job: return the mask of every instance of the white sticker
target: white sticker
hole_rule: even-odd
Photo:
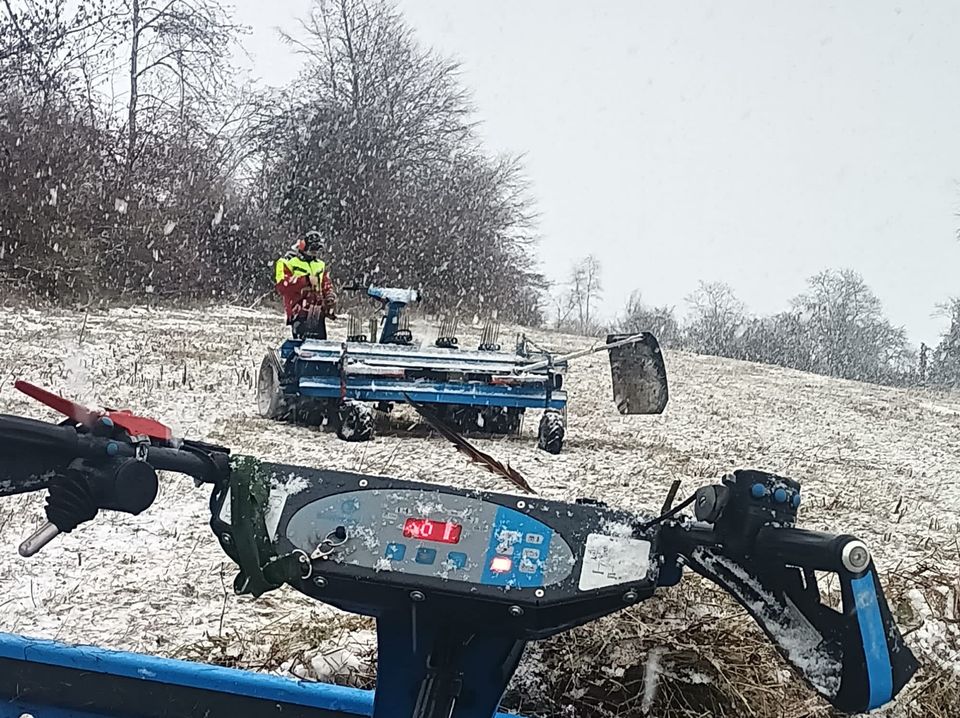
[[[645,540],[596,534],[588,534],[578,589],[583,591],[642,580],[647,577],[650,567],[649,558],[651,543]]]
[[[229,487],[224,495],[222,506],[219,518],[223,522],[227,524],[231,524],[231,495]]]
[[[282,512],[288,497],[292,493],[284,486],[273,486],[271,488],[264,519],[268,535],[272,540],[276,540],[278,527]]]
[[[275,485],[271,487],[264,519],[268,535],[272,540],[276,540],[279,521],[288,496],[297,493],[297,490],[289,491],[284,485]],[[220,514],[220,520],[231,525],[231,498],[229,487],[225,493],[222,508]]]

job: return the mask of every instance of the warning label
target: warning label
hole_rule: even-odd
[[[589,534],[587,538],[582,569],[578,586],[579,590],[584,591],[620,584],[641,581],[647,577],[650,567],[650,554],[651,542],[644,540],[595,534]]]

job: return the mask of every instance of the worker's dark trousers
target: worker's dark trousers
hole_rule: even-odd
[[[327,337],[325,318],[321,318],[312,320],[305,317],[290,320],[294,339],[299,339],[312,338],[325,340]]]

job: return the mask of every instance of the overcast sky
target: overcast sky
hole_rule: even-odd
[[[473,92],[482,135],[491,151],[524,153],[540,219],[542,267],[553,280],[564,280],[573,261],[593,251],[603,264],[604,312],[614,315],[636,288],[648,302],[685,308],[684,299],[700,279],[728,281],[754,313],[784,310],[809,275],[829,267],[851,267],[861,272],[883,301],[889,318],[906,326],[913,341],[935,342],[945,320],[932,317],[935,304],[960,293],[960,242],[956,241],[960,198],[960,1],[852,0],[841,2],[771,0],[571,2],[564,0],[403,0],[398,4],[423,43],[463,62],[463,81]],[[254,57],[254,72],[267,83],[280,84],[295,76],[301,61],[277,40],[275,26],[294,27],[310,0],[236,0],[239,20],[254,27],[246,46]]]

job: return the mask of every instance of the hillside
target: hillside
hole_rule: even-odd
[[[571,500],[584,495],[632,508],[659,506],[673,479],[682,479],[681,496],[737,467],[763,468],[801,480],[804,491],[801,526],[857,534],[870,545],[912,646],[930,661],[917,686],[940,670],[960,681],[960,615],[960,395],[901,390],[830,379],[789,370],[669,351],[666,356],[671,398],[664,416],[621,417],[611,401],[609,366],[604,355],[574,363],[567,380],[570,399],[568,443],[556,458],[535,450],[536,415],[526,421],[523,440],[478,440],[477,445],[518,468],[545,497]],[[0,630],[105,646],[328,676],[345,661],[355,683],[369,673],[370,625],[312,604],[287,589],[255,601],[231,595],[233,568],[209,533],[206,494],[181,477],[168,476],[157,503],[142,516],[106,515],[54,543],[31,561],[19,558],[15,545],[42,522],[42,496],[17,497],[0,503]],[[0,311],[0,412],[51,416],[12,389],[13,378],[25,378],[82,400],[135,409],[173,425],[179,435],[212,440],[267,459],[505,490],[504,483],[470,466],[443,441],[390,434],[368,444],[345,444],[324,431],[265,421],[256,416],[254,388],[257,367],[266,348],[281,341],[285,330],[277,314],[228,308],[217,311],[163,311],[135,308],[90,315]],[[681,644],[669,636],[696,622],[695,600],[684,601],[685,590],[712,596],[702,585],[688,580],[630,616],[670,615],[676,630],[644,633],[633,649],[611,644],[600,663],[564,664],[570,670],[594,671],[580,683],[526,666],[517,684],[535,702],[589,700],[606,680],[618,685],[657,646],[656,660],[665,681],[660,698],[649,695],[645,704],[670,700],[669,682],[719,682],[689,654],[716,652],[726,666],[730,647]],[[730,609],[712,630],[753,637],[752,625]],[[888,715],[921,715],[922,693],[909,689]],[[536,341],[560,350],[585,346],[587,339],[534,332]],[[808,712],[758,712],[754,715],[810,715],[823,706],[804,691],[800,695]],[[319,640],[330,658],[316,660]],[[547,666],[563,659],[543,653]],[[578,639],[592,646],[588,628]],[[640,715],[633,702],[623,715]]]

